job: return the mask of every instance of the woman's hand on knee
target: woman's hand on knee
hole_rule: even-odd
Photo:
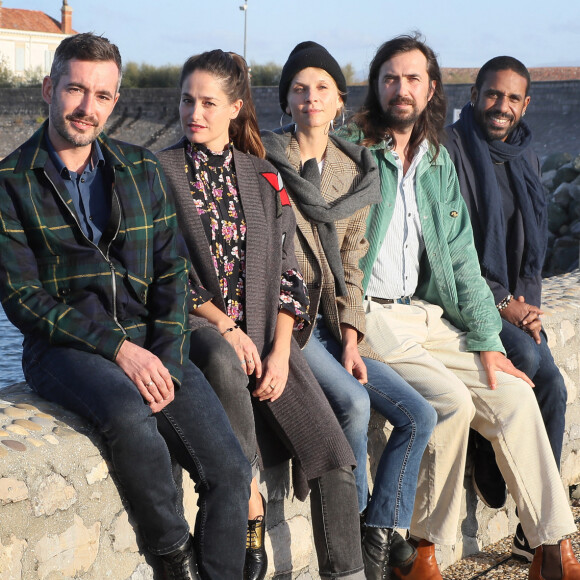
[[[360,354],[356,345],[343,348],[342,357],[342,366],[362,384],[366,384],[368,381],[366,366]]]
[[[261,401],[268,400],[272,403],[281,396],[285,388],[287,382],[289,371],[289,353],[273,351],[264,359],[263,366],[263,375],[257,378],[257,386],[252,395]]]
[[[223,335],[225,339],[229,342],[236,352],[241,364],[247,375],[250,375],[255,372],[258,379],[262,373],[262,363],[256,346],[249,336],[239,328],[233,328],[235,329]]]

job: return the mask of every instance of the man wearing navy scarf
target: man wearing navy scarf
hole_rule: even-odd
[[[469,210],[482,272],[491,289],[502,320],[501,339],[509,359],[534,382],[536,395],[556,461],[559,468],[565,422],[566,390],[563,378],[551,355],[541,321],[541,274],[547,242],[547,205],[540,177],[539,161],[531,146],[531,131],[523,119],[530,101],[530,75],[525,66],[514,57],[500,56],[490,60],[481,68],[471,91],[471,100],[463,109],[459,120],[447,128],[447,148],[457,170],[461,191]],[[476,434],[477,456],[474,469],[474,484],[484,502],[491,507],[501,507],[506,500],[506,489],[489,442]],[[514,554],[532,561],[533,553],[519,523],[512,548]]]

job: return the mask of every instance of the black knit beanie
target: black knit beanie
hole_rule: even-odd
[[[297,73],[306,68],[311,67],[319,68],[325,70],[334,80],[342,97],[343,102],[346,103],[346,99],[347,87],[345,78],[339,65],[336,61],[325,48],[313,41],[306,41],[297,45],[290,54],[289,57],[282,70],[279,86],[279,95],[280,105],[283,111],[286,112],[288,91],[292,80]]]

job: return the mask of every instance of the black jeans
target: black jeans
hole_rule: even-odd
[[[326,473],[309,482],[310,490],[311,514],[314,540],[318,559],[320,577],[326,579],[334,579],[365,580],[363,569],[357,494],[354,474],[350,467],[343,467]]]
[[[360,525],[356,487],[353,471],[350,467],[343,467],[329,472],[309,481],[311,492],[311,512],[314,540],[321,578],[339,578],[351,580],[364,580],[360,535]],[[192,332],[190,356],[200,368],[218,395],[224,407],[248,460],[253,461],[257,452],[255,421],[247,377],[233,348],[214,328],[204,327]],[[260,407],[269,423],[276,422],[265,403]],[[289,444],[283,433],[279,433],[283,442]],[[281,431],[277,422],[273,427],[275,431]],[[312,436],[312,445],[316,445],[316,437]]]
[[[191,332],[190,360],[203,372],[205,377],[215,391],[227,414],[235,434],[239,441],[245,456],[252,465],[256,475],[258,470],[258,451],[255,425],[253,419],[253,411],[249,388],[248,376],[242,367],[234,349],[227,340],[222,337],[217,329],[213,327],[203,327]],[[246,418],[252,417],[251,421]]]
[[[190,533],[177,505],[178,494],[172,472],[170,452],[189,473],[196,484],[199,508],[195,528],[195,542],[201,574],[204,579],[241,580],[244,561],[248,503],[250,491],[251,469],[230,426],[220,402],[200,371],[189,360],[184,366],[184,376],[181,388],[175,390],[175,400],[157,414],[153,415],[135,386],[118,365],[100,356],[71,348],[49,346],[42,342],[26,339],[24,344],[23,367],[27,382],[40,395],[69,409],[91,422],[104,438],[115,472],[129,502],[140,531],[149,550],[158,556],[169,553],[184,543]]]

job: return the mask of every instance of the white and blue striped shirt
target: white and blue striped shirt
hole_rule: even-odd
[[[367,295],[380,298],[393,299],[414,294],[418,284],[420,259],[425,248],[416,198],[415,183],[415,174],[419,163],[428,150],[428,143],[425,139],[419,146],[407,172],[403,173],[403,164],[399,156],[394,151],[390,151],[397,165],[398,173],[397,193],[393,215],[386,235],[373,266],[367,289]]]

